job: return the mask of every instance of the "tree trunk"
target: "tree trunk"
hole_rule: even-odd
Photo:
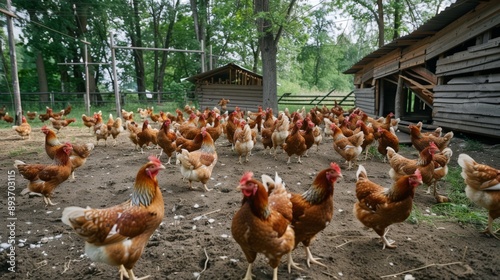
[[[169,20],[167,31],[164,42],[163,47],[164,48],[169,48],[173,35],[173,28],[176,21],[178,9],[180,4],[180,0],[176,0],[175,7],[174,5],[173,10],[168,12]],[[164,83],[165,71],[167,66],[168,56],[168,52],[162,52],[161,61],[159,68],[158,87],[158,91],[163,92],[164,90]]]
[[[384,46],[385,42],[384,41],[384,20],[383,1],[381,0],[377,0],[378,15],[377,22],[379,29],[379,33],[378,31],[379,37],[379,47],[380,47]]]
[[[146,90],[145,83],[145,70],[143,54],[143,50],[138,49],[134,49],[133,52],[135,69],[136,75],[137,91],[139,92],[138,96],[140,100],[145,100],[145,95],[143,94]],[[132,18],[131,38],[131,42],[133,47],[143,47],[142,42],[142,36],[140,23],[139,6],[139,0],[133,0],[133,4],[134,14]]]
[[[401,2],[401,0],[396,0],[394,4],[394,27],[393,40],[394,40],[400,37],[400,35],[399,30],[401,26],[402,14],[402,10],[403,6]]]
[[[47,78],[45,67],[42,54],[40,51],[37,51],[36,67],[37,69],[38,83],[40,95],[39,97],[41,103],[45,103],[45,105],[47,105],[49,101],[48,87]]]

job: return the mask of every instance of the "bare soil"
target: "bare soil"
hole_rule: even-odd
[[[333,220],[312,244],[311,250],[327,267],[313,265],[309,269],[305,263],[305,253],[301,244],[294,252],[294,260],[303,267],[303,271],[294,270],[289,275],[284,259],[279,268],[279,279],[411,279],[409,275],[417,279],[500,279],[500,241],[480,233],[485,225],[463,224],[443,218],[414,223],[406,222],[392,226],[388,236],[397,242],[398,248],[383,250],[378,237],[373,231],[365,229],[353,215],[352,210],[355,199],[355,173],[357,168],[347,171],[343,159],[332,149],[332,139],[324,139],[318,150],[314,147],[300,165],[294,157],[291,164],[286,164],[287,156],[279,152],[277,161],[263,150],[261,142],[257,144],[248,163],[238,164],[238,157],[223,136],[216,143],[219,159],[208,186],[215,189],[205,193],[198,182],[199,190],[189,190],[181,177],[178,164],[167,165],[158,178],[163,192],[166,211],[164,221],[149,241],[144,253],[134,269],[136,276],[151,275],[151,279],[242,279],[248,265],[241,250],[231,235],[230,226],[233,215],[240,207],[241,193],[235,189],[244,171],[252,171],[258,179],[264,173],[273,176],[276,171],[285,181],[290,191],[300,193],[306,190],[317,172],[328,167],[331,161],[341,163],[344,178],[335,185]],[[19,175],[16,176],[15,235],[15,273],[9,272],[7,251],[0,248],[0,273],[3,279],[119,279],[118,268],[90,261],[84,254],[84,242],[69,228],[60,221],[62,210],[69,206],[103,208],[128,200],[138,167],[146,162],[149,154],[158,154],[160,150],[152,149],[143,154],[135,151],[126,131],[118,137],[118,145],[104,147],[102,140],[92,153],[85,166],[77,170],[75,182],[65,182],[56,189],[53,198],[56,206],[45,207],[42,198],[19,195],[28,182]],[[44,136],[36,126],[30,140],[22,140],[10,129],[0,130],[0,150],[1,220],[7,222],[7,179],[15,158],[30,163],[50,163],[43,147]],[[389,165],[377,157],[362,162],[372,180],[388,187],[392,183],[388,175]],[[58,136],[61,140],[76,143],[95,142],[95,138],[86,128],[72,127],[61,131]],[[484,144],[484,151],[469,153],[477,161],[500,167],[500,149],[496,145]],[[414,208],[426,215],[436,215],[431,211],[435,201],[431,195],[425,194],[426,187],[422,186],[416,192]],[[263,256],[259,255],[253,269],[254,279],[272,279],[272,271]],[[456,137],[450,145],[454,152],[451,166],[457,166],[456,158],[463,151],[465,140]],[[0,228],[0,243],[4,246],[8,243],[9,229],[3,224]],[[405,156],[415,158],[416,154],[409,148],[402,151]],[[441,186],[441,193],[446,195],[447,185],[445,181]],[[164,154],[161,162],[167,162]]]

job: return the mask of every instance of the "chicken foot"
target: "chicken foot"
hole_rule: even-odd
[[[306,254],[307,258],[307,264],[310,269],[310,266],[311,262],[315,264],[317,264],[324,267],[328,267],[322,263],[318,261],[321,258],[314,258],[309,248],[310,247],[305,247]]]
[[[288,254],[288,272],[291,273],[291,269],[293,266],[293,268],[301,271],[303,270],[298,264],[293,261],[292,255],[292,251],[291,250]]]
[[[244,280],[252,280],[252,269],[253,263],[249,263],[245,276],[243,279]]]
[[[498,240],[500,240],[500,237],[499,237],[495,234],[500,231],[500,229],[499,229],[495,231],[492,230],[493,219],[492,218],[489,214],[488,217],[488,225],[484,231],[482,232],[493,237],[497,239]]]
[[[146,279],[152,277],[149,275],[147,275],[143,277],[137,278],[133,272],[133,270],[128,270],[122,265],[120,265],[120,270],[119,268],[120,276],[120,280],[124,280],[123,279],[124,276],[128,278],[130,280],[139,280]]]
[[[57,203],[53,203],[49,197],[44,196],[43,198],[46,205],[46,207],[50,205],[51,206],[57,205]]]
[[[394,240],[390,240],[386,235],[388,233],[389,229],[387,229],[389,228],[385,229],[384,233],[381,237],[384,244],[383,245],[383,251],[386,247],[389,248],[396,248],[397,246],[392,244],[396,243],[395,242]]]

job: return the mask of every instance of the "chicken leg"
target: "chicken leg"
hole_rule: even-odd
[[[253,264],[251,263],[249,263],[245,276],[243,279],[244,280],[252,280],[252,268]]]
[[[492,224],[494,219],[490,216],[492,215],[488,215],[488,225],[486,229],[482,232],[488,235],[490,235],[499,240],[500,240],[500,239],[496,234],[500,229],[493,231]]]
[[[383,251],[386,247],[389,248],[396,248],[397,246],[392,244],[396,243],[395,242],[394,240],[390,240],[386,235],[390,229],[386,228],[383,235],[381,235],[382,240],[384,244],[383,245]]]

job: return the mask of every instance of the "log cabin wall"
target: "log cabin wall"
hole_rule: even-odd
[[[250,85],[242,86],[244,85],[228,85],[208,84],[206,85],[201,85],[197,88],[196,92],[200,108],[203,109],[207,108],[211,109],[216,106],[218,107],[217,104],[222,98],[229,99],[230,101],[227,106],[229,111],[233,111],[236,105],[243,110],[257,111],[259,105],[262,106],[263,102],[263,95],[262,86]]]

